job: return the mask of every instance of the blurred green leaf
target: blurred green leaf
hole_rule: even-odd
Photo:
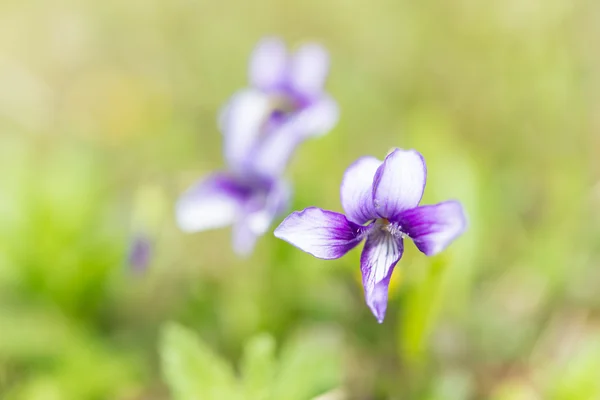
[[[275,349],[276,345],[273,337],[267,334],[261,334],[249,340],[244,349],[244,353],[241,365],[241,372],[243,380],[244,391],[246,400],[265,400],[271,398],[270,393],[277,367],[275,357]]]
[[[440,306],[440,290],[445,270],[448,264],[448,255],[442,254],[430,259],[430,264],[427,270],[427,276],[421,281],[409,288],[406,295],[405,304],[400,320],[398,343],[401,357],[406,361],[413,364],[423,361],[425,346]]]
[[[58,315],[51,310],[42,307],[38,308],[20,307],[6,307],[0,304],[0,359],[4,358],[21,361],[30,359],[57,356],[65,352],[76,336],[70,321]],[[41,336],[39,332],[45,332]]]
[[[167,323],[162,330],[160,340],[160,352],[163,375],[176,400],[213,400],[230,399],[234,400],[240,398],[238,385],[232,367],[224,360],[217,355],[192,331],[174,323]]]
[[[550,388],[548,392],[549,398],[559,400],[594,400],[600,398],[600,381],[599,377],[600,367],[600,340],[596,337],[590,337],[580,343],[576,352],[564,362],[564,364],[555,370],[553,378],[548,380]]]
[[[280,363],[280,369],[277,375],[273,392],[272,399],[303,400],[312,398],[340,385],[342,378],[342,352],[341,339],[335,332],[325,331],[308,331],[298,335],[285,344],[281,352]]]

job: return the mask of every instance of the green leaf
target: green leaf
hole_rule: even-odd
[[[275,358],[275,341],[272,336],[265,334],[261,334],[249,340],[245,345],[243,358],[241,364],[241,371],[243,380],[245,399],[250,400],[265,400],[271,398],[270,396],[277,366]]]
[[[174,400],[204,400],[239,399],[238,383],[235,377],[232,367],[224,360],[216,354],[190,330],[174,323],[168,323],[163,327],[160,340],[160,352],[163,375],[172,392]]]
[[[276,379],[272,399],[303,400],[312,398],[339,386],[342,380],[341,345],[341,338],[333,332],[327,331],[314,331],[312,332],[305,332],[288,342],[282,350],[280,360],[280,368]]]

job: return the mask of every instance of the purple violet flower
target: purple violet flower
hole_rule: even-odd
[[[181,196],[176,207],[176,216],[179,227],[186,232],[193,232],[233,225],[233,246],[236,253],[246,255],[252,251],[257,237],[265,234],[275,218],[287,209],[291,190],[282,176],[289,159],[298,144],[310,137],[325,134],[337,122],[338,114],[337,104],[322,91],[329,65],[327,52],[318,44],[306,44],[289,56],[281,39],[267,38],[259,42],[251,58],[249,70],[251,87],[236,93],[220,113],[219,124],[224,139],[224,154],[228,167],[227,171],[214,173],[197,183]]]
[[[297,145],[308,138],[325,134],[337,123],[339,111],[336,102],[323,90],[329,68],[329,59],[327,51],[320,45],[315,43],[304,44],[290,55],[281,39],[270,37],[260,41],[253,52],[249,66],[249,78],[251,86],[236,93],[221,111],[219,118],[220,130],[226,135],[225,148],[225,157],[230,168],[234,171],[244,173],[249,169],[255,174],[272,177],[281,175]]]
[[[177,223],[184,232],[196,232],[233,225],[233,248],[238,255],[245,256],[252,252],[257,238],[266,232],[275,218],[287,209],[290,195],[288,183],[281,179],[252,179],[247,175],[243,176],[228,172],[216,172],[201,180],[185,192],[180,198],[176,206]]]
[[[346,215],[313,207],[289,215],[275,231],[275,236],[318,258],[325,259],[338,259],[365,239],[365,245],[361,255],[361,270],[366,302],[380,324],[384,320],[388,296],[388,288],[393,269],[402,256],[404,247],[403,238],[410,237],[419,250],[429,257],[439,253],[466,229],[466,219],[461,204],[456,201],[448,201],[433,205],[419,206],[426,184],[426,168],[425,161],[421,154],[414,150],[394,149],[383,162],[373,157],[363,157],[354,162],[345,172],[341,186],[341,202]]]

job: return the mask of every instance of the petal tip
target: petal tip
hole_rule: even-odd
[[[383,303],[383,304],[375,302],[375,303],[369,305],[369,308],[379,324],[382,324],[384,321],[386,312],[387,304]]]

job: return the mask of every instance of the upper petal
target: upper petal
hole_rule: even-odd
[[[263,138],[255,149],[251,162],[253,170],[264,176],[277,177],[281,175],[292,157],[297,146],[308,137],[320,135],[328,131],[337,122],[338,114],[337,106],[333,100],[328,97],[324,97],[311,106],[292,115],[276,126]]]
[[[273,37],[269,37],[261,40],[256,46],[251,57],[249,67],[249,77],[251,85],[261,90],[268,91],[281,86],[284,82],[286,78],[288,59],[287,51],[284,42],[279,38]]]
[[[400,259],[403,253],[403,240],[394,236],[385,230],[381,229],[381,225],[376,224],[369,233],[361,257],[361,270],[366,302],[379,323],[383,322],[387,306],[389,282],[394,268],[397,263]]]
[[[465,231],[467,223],[462,205],[457,201],[447,201],[434,205],[430,205],[418,207],[404,212],[398,217],[398,222],[401,226],[403,231],[411,237],[418,248],[426,255],[431,256],[440,252]]]
[[[349,166],[344,174],[340,190],[340,196],[343,209],[350,220],[359,224],[363,224],[378,217],[375,211],[373,200],[373,180],[376,172],[382,162],[374,157],[362,157]]]
[[[314,207],[310,207],[300,212],[294,212],[285,219],[274,232],[275,236],[286,241],[304,251],[318,258],[327,259],[335,259],[341,257],[354,247],[362,240],[365,229],[347,220],[344,215]]]
[[[225,226],[234,222],[241,209],[247,200],[249,195],[248,189],[242,186],[231,177],[223,173],[215,173],[191,187],[180,197],[176,204],[176,222],[183,231],[190,232],[206,230]]]
[[[293,56],[289,73],[289,84],[296,92],[309,97],[322,92],[329,69],[329,56],[327,51],[322,45],[315,43],[309,43],[302,46],[295,52]]]
[[[377,214],[383,218],[393,219],[404,210],[416,207],[419,203],[423,195],[426,179],[426,168],[425,161],[422,155],[415,150],[408,150],[396,149],[389,154],[376,172],[373,187],[373,200]]]
[[[220,124],[224,134],[224,151],[225,157],[230,167],[235,170],[243,169],[247,160],[254,148],[268,116],[270,112],[270,104],[268,96],[259,91],[253,90],[243,90],[234,95],[221,113],[220,120]]]

